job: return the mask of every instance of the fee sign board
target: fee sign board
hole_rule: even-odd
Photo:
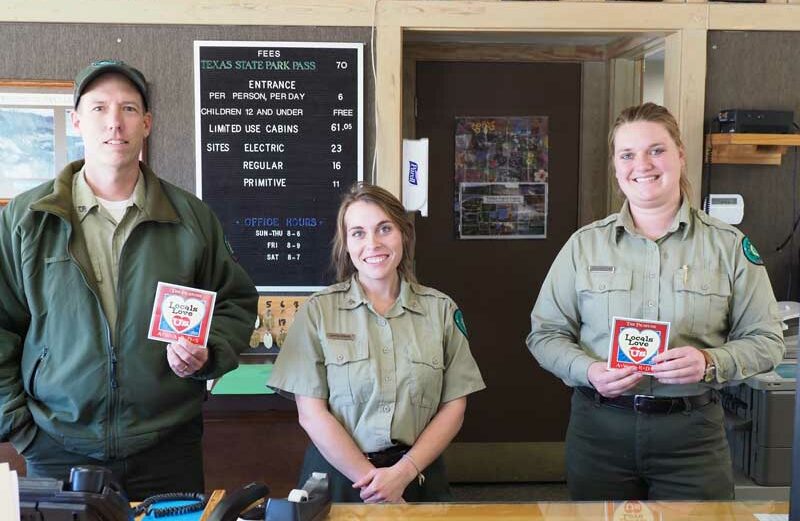
[[[331,283],[330,249],[340,197],[354,182],[363,180],[363,43],[199,41],[194,42],[196,163],[196,192],[218,216],[234,252],[261,292],[301,292],[317,290]]]

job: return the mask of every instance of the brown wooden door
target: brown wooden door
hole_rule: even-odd
[[[562,382],[540,368],[525,346],[525,339],[530,330],[530,312],[542,282],[555,256],[577,226],[580,117],[581,69],[580,64],[418,62],[417,67],[417,108],[416,135],[430,140],[429,218],[417,217],[417,271],[420,281],[447,293],[460,305],[465,317],[471,346],[487,384],[487,389],[470,397],[465,425],[458,439],[464,442],[539,442],[564,440],[569,409],[569,391]],[[456,116],[538,116],[549,116],[549,203],[546,239],[506,240],[457,240],[454,228],[454,133]]]

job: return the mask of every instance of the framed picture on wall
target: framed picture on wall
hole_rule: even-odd
[[[4,205],[18,194],[54,177],[66,163],[83,157],[83,142],[71,125],[71,114],[73,107],[73,81],[13,80],[0,80],[0,155],[3,159],[3,167],[0,171],[0,205]]]

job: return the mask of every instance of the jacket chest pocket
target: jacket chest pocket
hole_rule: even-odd
[[[727,331],[731,289],[731,285],[727,276],[711,270],[690,267],[677,270],[673,278],[675,294],[675,320],[681,330],[687,330],[695,334],[702,335],[715,332]]]
[[[349,405],[366,402],[372,393],[373,387],[373,379],[371,375],[368,347],[366,343],[355,340],[347,340],[324,338],[324,351],[329,391],[329,402],[334,405]]]
[[[617,268],[612,272],[593,272],[588,270],[576,279],[576,287],[579,297],[581,320],[595,326],[599,330],[611,327],[612,316],[630,317],[631,305],[632,271]]]
[[[418,349],[418,346],[411,346],[408,350],[411,374],[410,382],[411,400],[412,404],[420,407],[432,409],[438,408],[440,403],[443,385],[443,375],[444,369],[442,349]]]

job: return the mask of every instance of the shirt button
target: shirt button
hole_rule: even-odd
[[[647,304],[648,304],[649,307],[654,307],[655,304],[653,300],[649,300]]]
[[[438,364],[439,363],[439,359],[436,357],[435,356],[432,360],[433,365],[434,364]]]
[[[703,290],[707,290],[709,289],[709,285],[707,284],[703,284],[702,287]]]
[[[382,327],[386,325],[386,323],[387,323],[385,319],[379,318],[377,321],[378,325]]]
[[[391,377],[389,376],[387,376],[384,378],[385,382],[389,382],[391,381]]]
[[[654,279],[656,276],[656,274],[654,273],[650,273],[649,276],[650,279]]]
[[[385,348],[384,346],[382,350],[383,352],[384,353],[389,353],[390,351],[390,349],[387,345]]]
[[[385,405],[383,408],[383,412],[388,413],[391,411],[391,407],[389,405]]]
[[[337,360],[341,361],[344,358],[343,355],[339,354],[338,356],[337,354]]]
[[[606,284],[601,284],[599,287],[600,290],[605,290],[606,288]]]

